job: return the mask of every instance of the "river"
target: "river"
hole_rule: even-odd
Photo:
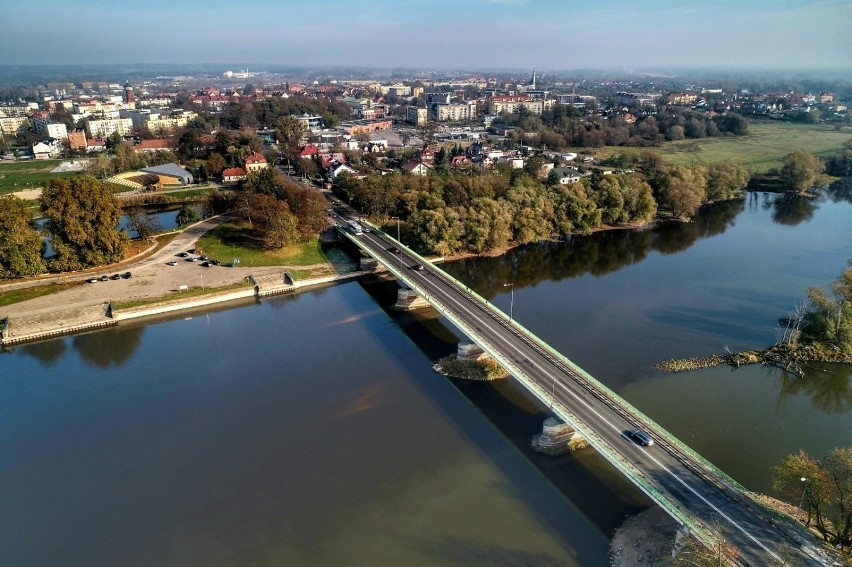
[[[623,516],[645,508],[649,503],[591,451],[550,459],[531,454],[526,444],[547,413],[514,383],[474,384],[449,381],[431,371],[432,360],[453,350],[455,338],[439,317],[389,313],[394,291],[387,283],[366,281],[256,304],[245,304],[20,347],[0,356],[0,563],[19,565],[234,565],[387,565],[607,565],[607,538]],[[444,267],[507,311],[512,296],[504,283],[513,283],[516,318],[751,489],[770,491],[769,467],[801,447],[820,457],[833,446],[850,444],[852,374],[848,367],[819,366],[802,381],[762,367],[719,368],[668,376],[649,369],[661,359],[764,346],[774,340],[773,323],[802,299],[808,286],[831,282],[852,257],[852,207],[840,191],[816,200],[753,194],[746,200],[710,207],[693,223],[605,233],[516,249],[501,257],[451,262]]]

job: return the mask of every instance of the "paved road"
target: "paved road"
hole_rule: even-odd
[[[505,316],[454,283],[440,270],[403,250],[397,254],[388,250],[398,244],[386,235],[374,231],[355,238],[392,271],[396,270],[411,287],[420,292],[442,313],[490,354],[502,357],[514,376],[542,400],[555,399],[554,411],[572,419],[597,450],[671,513],[679,513],[699,519],[707,525],[721,524],[726,536],[739,550],[741,564],[758,566],[780,564],[778,553],[782,546],[791,546],[802,555],[804,564],[820,564],[798,547],[798,541],[808,541],[806,534],[793,526],[779,526],[740,490],[728,484],[714,471],[683,451],[651,427],[644,425],[562,360],[545,349]],[[623,433],[638,427],[649,430],[658,442],[651,447],[642,447],[628,440]],[[412,268],[418,263],[424,263],[423,272]],[[343,225],[348,218],[338,217]],[[653,488],[642,487],[646,482]]]

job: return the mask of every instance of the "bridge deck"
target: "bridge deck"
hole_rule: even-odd
[[[709,544],[714,533],[710,526],[722,525],[726,536],[740,551],[739,563],[747,565],[783,564],[778,552],[782,549],[799,553],[807,564],[818,564],[818,558],[798,543],[807,539],[796,525],[776,521],[745,493],[744,489],[653,421],[490,303],[382,231],[375,229],[357,236],[340,227],[344,234],[419,294],[469,338],[507,369],[520,383],[587,439],[597,451],[680,523],[687,526],[702,541]],[[654,446],[641,447],[628,440],[623,433],[636,427],[647,431],[657,440]],[[412,268],[418,263],[426,267],[421,271]],[[341,216],[344,227],[348,217]]]

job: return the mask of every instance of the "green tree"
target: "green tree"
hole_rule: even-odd
[[[124,257],[127,247],[127,234],[117,230],[121,216],[121,210],[111,192],[99,181],[91,177],[50,179],[42,195],[42,212],[47,219],[46,228],[50,234],[55,256],[48,261],[52,270],[63,271],[74,270],[121,261]]]
[[[804,150],[798,150],[787,154],[784,158],[780,174],[781,180],[787,187],[794,189],[799,192],[806,192],[813,184],[818,174],[824,172],[824,165],[821,159],[811,154]]]
[[[207,169],[211,175],[216,176],[220,174],[225,169],[227,165],[225,160],[221,154],[217,152],[212,152],[209,156],[207,160]]]
[[[813,523],[824,539],[832,544],[847,547],[852,545],[852,447],[834,448],[821,462],[802,451],[795,455],[788,455],[781,464],[773,468],[773,486],[791,502],[801,502],[806,515],[806,525]]]
[[[659,204],[670,211],[675,218],[686,219],[691,218],[705,199],[707,182],[706,169],[702,166],[687,167],[683,166],[670,166],[662,177],[661,183]]]
[[[803,339],[807,342],[820,342],[827,343],[844,352],[852,353],[852,267],[847,267],[832,285],[832,295],[827,294],[825,290],[820,287],[814,287],[807,290],[812,307],[806,316],[806,323],[803,329]]]
[[[176,215],[176,223],[181,227],[189,225],[199,221],[200,220],[200,216],[197,210],[189,204],[184,204]]]
[[[276,169],[266,167],[248,174],[246,179],[243,184],[244,190],[272,196],[280,199],[284,198],[284,181],[281,175]]]
[[[748,120],[739,114],[733,112],[729,112],[719,120],[718,128],[720,131],[729,133],[735,135],[744,135],[748,133]]]
[[[275,121],[276,134],[278,142],[283,145],[285,149],[292,151],[299,147],[302,137],[307,133],[307,127],[304,122],[300,121],[294,116],[282,116]]]
[[[36,275],[42,273],[46,270],[46,265],[42,257],[43,246],[41,237],[31,222],[31,215],[25,201],[10,195],[0,197],[0,278],[5,279]]]
[[[742,197],[742,191],[748,184],[750,180],[750,173],[744,167],[731,163],[718,163],[708,166],[707,175],[707,183],[706,200],[710,202],[720,201]]]

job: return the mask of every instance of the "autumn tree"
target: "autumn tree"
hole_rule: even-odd
[[[43,245],[41,236],[33,225],[26,202],[16,197],[8,195],[0,198],[0,278],[5,279],[36,275],[42,273],[47,269],[42,256]]]
[[[47,219],[46,230],[51,234],[51,242],[55,255],[48,263],[52,270],[63,271],[74,270],[121,261],[127,249],[127,234],[117,230],[121,217],[121,210],[111,192],[99,181],[91,177],[76,177],[51,179],[42,193],[42,212]]]
[[[791,502],[801,502],[806,516],[806,525],[813,523],[824,539],[834,545],[845,547],[852,545],[852,447],[834,448],[822,461],[812,457],[803,451],[796,455],[788,455],[780,465],[773,468],[773,486]]]
[[[782,182],[788,187],[794,189],[799,192],[806,192],[813,184],[819,174],[823,172],[825,167],[822,160],[804,150],[798,150],[788,154],[784,157],[780,175]]]
[[[298,240],[298,220],[285,202],[267,194],[255,194],[247,195],[248,203],[257,226],[257,230],[260,235],[260,240],[265,248],[272,250],[279,249]]]

